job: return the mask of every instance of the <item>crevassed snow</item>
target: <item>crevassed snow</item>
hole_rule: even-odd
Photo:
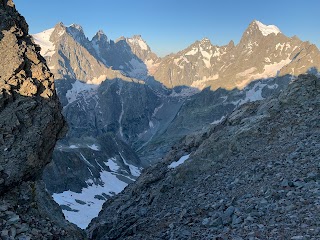
[[[119,166],[116,162],[116,158],[111,158],[106,162],[103,163],[107,166],[108,166],[111,171],[116,172],[121,168]]]
[[[100,172],[100,179],[105,184],[101,185],[92,185],[82,189],[81,193],[77,193],[70,191],[66,191],[62,193],[57,193],[53,194],[54,200],[60,205],[65,205],[70,207],[73,211],[62,210],[67,220],[75,224],[81,228],[85,229],[93,218],[97,216],[100,211],[105,200],[100,200],[94,197],[97,195],[107,194],[107,195],[111,196],[120,192],[128,185],[126,183],[120,180],[112,173],[106,171]],[[83,204],[81,204],[75,200],[79,200],[83,202]],[[92,183],[93,181],[88,180],[87,183]]]
[[[40,53],[41,53],[42,56],[47,57],[51,57],[55,52],[55,48],[54,44],[50,41],[50,38],[55,28],[52,28],[39,33],[32,35],[36,44],[40,45],[41,49]]]
[[[190,154],[182,156],[178,161],[176,161],[172,162],[168,167],[169,168],[175,168],[182,164],[189,158]]]
[[[277,27],[274,25],[265,25],[262,23],[258,21],[256,21],[254,22],[258,25],[259,29],[264,36],[266,36],[273,33],[276,35],[281,32],[278,27]]]

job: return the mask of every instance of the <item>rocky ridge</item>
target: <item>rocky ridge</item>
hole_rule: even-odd
[[[43,169],[51,160],[54,147],[57,139],[63,137],[66,131],[66,125],[61,112],[61,106],[55,91],[53,82],[54,78],[40,52],[40,48],[34,44],[33,39],[28,33],[28,26],[25,20],[16,10],[14,4],[11,0],[0,0],[0,7],[0,54],[2,61],[0,68],[0,202],[0,239],[79,239],[84,238],[83,233],[74,225],[67,222],[64,218],[58,206],[46,191],[44,185],[40,179]]]
[[[209,39],[205,38],[200,41],[197,41],[187,48],[175,54],[169,55],[163,58],[158,66],[157,70],[154,74],[154,78],[170,88],[183,85],[189,86],[201,89],[210,86],[212,90],[223,88],[230,90],[234,88],[242,89],[249,83],[254,80],[286,75],[289,74],[296,76],[307,72],[310,67],[320,68],[320,53],[316,46],[308,42],[303,42],[297,37],[288,37],[281,33],[278,28],[276,32],[266,31],[269,27],[255,20],[248,27],[244,32],[240,41],[236,46],[233,41],[224,46],[217,46],[212,44]]]
[[[145,170],[137,181],[129,186],[122,192],[104,204],[103,210],[88,228],[89,236],[95,239],[294,239],[318,239],[320,235],[319,220],[319,197],[320,191],[319,164],[320,128],[319,124],[320,80],[313,75],[302,75],[290,83],[288,89],[267,100],[244,104],[219,124],[214,126],[204,133],[187,137],[168,154],[164,161]],[[182,157],[186,161],[180,165],[176,162]]]

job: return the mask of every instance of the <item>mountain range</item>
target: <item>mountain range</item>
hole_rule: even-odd
[[[12,0],[0,0],[0,55],[2,59],[0,72],[0,239],[208,239],[268,239],[315,240],[320,238],[319,216],[320,200],[320,124],[320,76],[318,70],[319,50],[312,44],[282,35],[279,28],[256,21],[251,23],[238,44],[231,42],[225,47],[213,46],[208,39],[198,41],[185,50],[160,58],[153,54],[144,40],[138,35],[112,42],[100,30],[91,41],[86,38],[81,27],[74,24],[67,27],[60,23],[52,29],[30,36],[25,18],[18,13]],[[214,69],[221,66],[220,72]]]
[[[109,39],[100,29],[90,41],[85,35],[81,26],[74,24],[66,26],[59,22],[54,28],[33,35],[34,40],[41,48],[41,52],[56,79],[56,89],[63,107],[63,113],[69,125],[69,130],[65,138],[57,143],[53,156],[53,160],[46,169],[43,176],[48,190],[63,209],[66,218],[83,228],[97,215],[104,201],[120,191],[139,176],[143,169],[160,161],[180,139],[188,135],[206,131],[212,126],[220,123],[239,106],[247,102],[265,99],[286,89],[289,82],[302,73],[310,72],[316,73],[320,66],[320,52],[314,44],[302,41],[297,37],[286,37],[276,26],[263,24],[255,19],[244,32],[238,45],[232,41],[224,46],[215,46],[206,38],[195,42],[185,49],[161,58],[151,51],[147,43],[138,35],[129,38],[121,37],[115,41]]]

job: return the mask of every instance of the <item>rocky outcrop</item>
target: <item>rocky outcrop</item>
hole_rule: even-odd
[[[219,124],[199,135],[190,136],[174,148],[164,161],[144,171],[138,180],[129,186],[121,193],[105,203],[102,212],[89,226],[88,233],[94,239],[258,239],[316,239],[320,238],[319,217],[319,197],[320,180],[319,176],[320,136],[319,106],[320,98],[320,80],[312,75],[302,75],[289,85],[288,89],[267,100],[244,104]],[[178,163],[183,155],[187,160],[179,166]]]
[[[0,150],[0,164],[2,168],[0,178],[0,188],[2,191],[12,185],[24,180],[32,179],[41,174],[43,167],[49,162],[57,139],[62,136],[63,131],[65,124],[58,99],[54,89],[53,77],[43,58],[39,55],[39,47],[33,44],[31,36],[28,35],[28,27],[23,17],[16,12],[12,1],[1,1],[1,30],[2,34],[0,42],[0,55],[2,59],[2,63],[0,66],[0,110],[0,139],[1,143]]]
[[[45,166],[51,161],[52,153],[57,139],[64,135],[66,127],[61,111],[61,107],[54,89],[53,76],[39,52],[41,48],[34,44],[32,38],[28,33],[28,26],[25,20],[16,10],[12,0],[0,0],[0,7],[0,54],[1,58],[0,71],[0,231],[1,239],[80,239],[84,237],[79,229],[65,220],[58,206],[47,193],[43,184],[39,179]]]

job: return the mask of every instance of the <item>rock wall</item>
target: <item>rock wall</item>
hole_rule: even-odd
[[[61,107],[54,89],[53,76],[50,72],[44,60],[39,53],[39,47],[34,44],[31,37],[28,33],[28,26],[24,18],[16,11],[12,1],[0,0],[0,17],[1,21],[0,30],[0,54],[1,58],[0,71],[0,187],[0,192],[5,190],[9,187],[23,180],[35,179],[41,173],[43,168],[51,159],[53,149],[58,138],[62,136],[65,131],[65,123],[61,111]]]
[[[50,162],[55,144],[58,138],[63,136],[66,131],[66,125],[61,112],[61,107],[54,89],[54,79],[46,64],[44,58],[39,54],[40,48],[34,44],[31,37],[28,33],[28,26],[25,20],[16,10],[12,0],[0,0],[0,55],[1,59],[0,68],[0,239],[85,239],[82,231],[65,220],[60,208],[46,191],[43,183],[39,178],[46,164]]]

